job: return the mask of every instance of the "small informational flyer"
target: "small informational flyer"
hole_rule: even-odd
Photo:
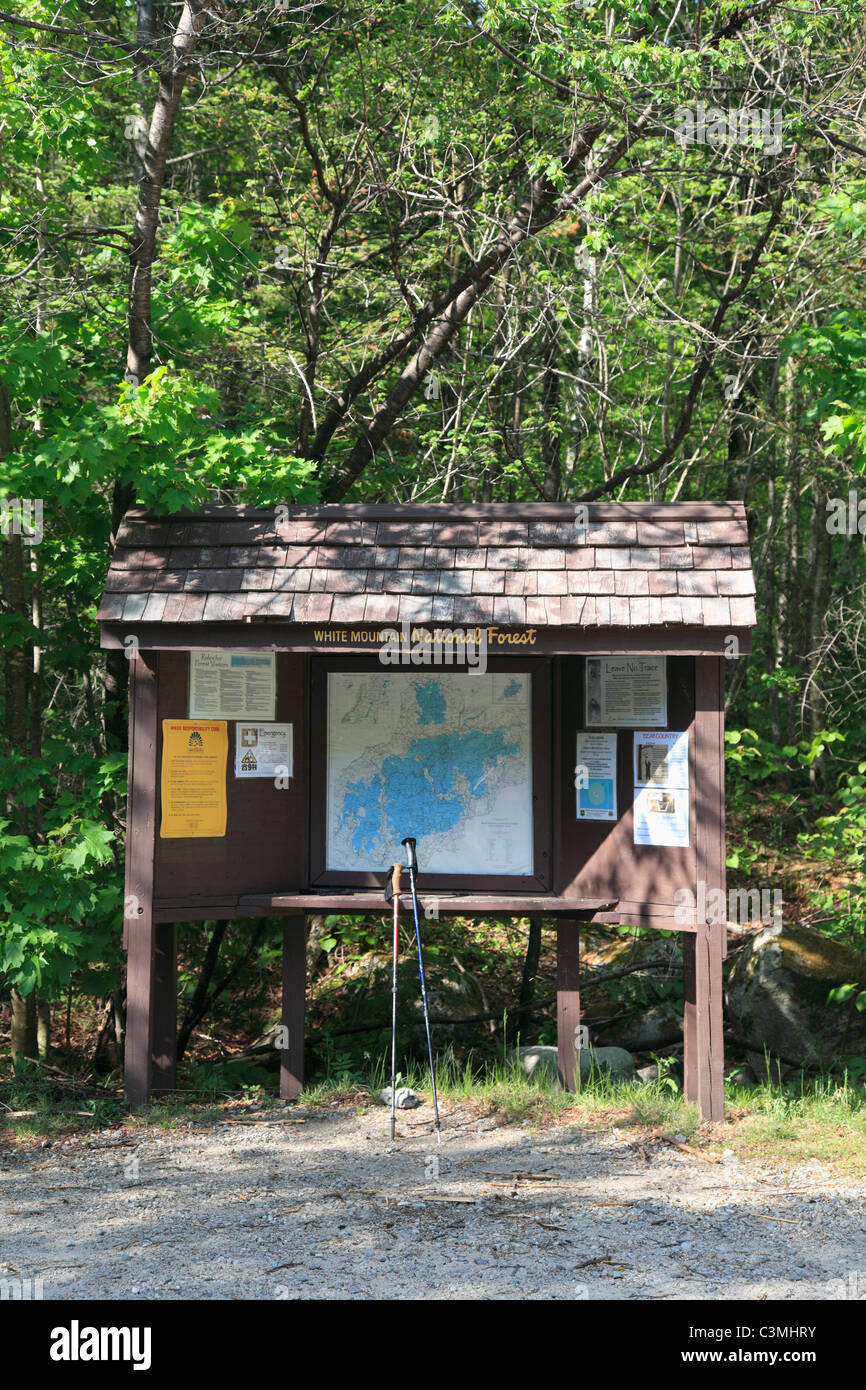
[[[293,725],[287,723],[253,724],[238,722],[235,728],[235,776],[241,779],[291,777],[293,773]]]
[[[578,819],[601,821],[617,821],[616,770],[617,735],[613,733],[579,731],[577,735],[577,747],[575,776],[576,796],[576,813]]]
[[[200,719],[274,721],[276,709],[276,669],[275,655],[270,653],[204,651],[190,653],[189,718]]]
[[[633,734],[634,784],[634,844],[672,847],[689,847],[689,792],[688,733],[646,729]]]
[[[228,746],[227,723],[220,721],[209,722],[164,719],[161,776],[161,838],[208,838],[225,836],[227,816],[226,778]]]
[[[586,722],[588,726],[647,726],[664,727],[667,722],[667,696],[666,657],[587,657],[585,665],[585,700]]]

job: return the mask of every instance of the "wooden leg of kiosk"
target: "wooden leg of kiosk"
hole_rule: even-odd
[[[302,1089],[304,1073],[304,1040],[306,971],[305,948],[305,918],[300,915],[285,918],[283,929],[283,961],[282,1024],[286,1030],[286,1045],[281,1054],[280,1081],[280,1094],[283,1099],[294,1099]]]
[[[684,1090],[686,1100],[696,1104],[703,1119],[715,1122],[723,1119],[722,954],[722,927],[699,922],[697,932],[683,933],[685,1003],[684,1016]]]
[[[579,977],[579,920],[564,918],[557,921],[557,1029],[558,1071],[560,1082],[567,1091],[573,1092],[578,1088],[579,1080],[576,1053],[578,1046],[578,1030],[580,1022]]]
[[[154,961],[152,995],[152,1064],[151,1083],[153,1092],[165,1092],[175,1089],[177,1020],[176,964],[177,958],[177,924],[157,924],[154,928]]]
[[[152,1028],[153,974],[156,930],[150,912],[146,911],[130,924],[128,930],[127,986],[127,1015],[124,1054],[125,1058],[124,1074],[126,1100],[133,1109],[149,1100],[152,1077]]]
[[[125,1042],[125,1090],[128,1103],[135,1109],[149,1098],[153,1076],[153,1016],[155,959],[159,933],[167,930],[153,922],[153,874],[155,831],[155,795],[157,756],[156,654],[141,652],[130,662],[129,683],[130,724],[124,936],[127,953],[127,1018]],[[166,991],[161,986],[157,993],[162,1002]],[[165,977],[165,959],[159,968]]]

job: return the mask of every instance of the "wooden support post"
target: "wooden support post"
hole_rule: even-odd
[[[575,1092],[580,1084],[579,1062],[576,1055],[579,1048],[580,1004],[579,991],[579,943],[580,919],[562,918],[557,923],[557,1039],[559,1080],[566,1091]]]
[[[696,891],[696,932],[684,934],[684,1091],[686,1099],[696,1104],[704,1120],[721,1121],[724,1112],[722,963],[726,939],[726,912],[718,913],[709,910],[718,901],[725,902],[724,809],[724,658],[696,657],[695,662],[695,698],[694,747],[692,778],[697,878]]]
[[[294,1099],[302,1089],[304,1074],[304,1041],[306,974],[305,944],[305,919],[303,915],[285,917],[283,928],[283,957],[282,1024],[286,1030],[286,1045],[281,1054],[280,1079],[280,1094],[283,1099]]]
[[[174,1090],[176,1081],[177,1001],[176,983],[177,927],[173,922],[154,926],[154,960],[152,1016],[152,1070],[151,1083],[154,1093]]]
[[[127,1019],[125,1041],[125,1094],[128,1102],[134,1109],[147,1101],[151,1090],[153,1059],[153,1007],[156,928],[153,919],[153,890],[157,748],[157,654],[137,651],[130,663],[129,692],[130,743],[129,747],[124,932],[127,949]]]

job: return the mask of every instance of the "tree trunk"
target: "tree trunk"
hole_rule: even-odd
[[[542,919],[533,915],[529,920],[529,935],[523,971],[516,1018],[518,1033],[525,1042],[525,1028],[530,1019],[535,991],[542,941]]]
[[[34,991],[23,997],[14,987],[11,991],[12,1012],[11,1033],[11,1054],[13,1059],[20,1057],[36,1060],[38,1056],[37,1019],[36,995]]]
[[[40,997],[36,1002],[37,1021],[36,1025],[38,1053],[41,1059],[47,1062],[51,1061],[51,1031],[50,1002]]]

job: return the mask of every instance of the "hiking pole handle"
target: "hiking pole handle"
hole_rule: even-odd
[[[412,837],[406,837],[401,841],[402,845],[406,847],[407,859],[407,866],[413,874],[417,875],[418,867],[416,852],[416,839]]]

